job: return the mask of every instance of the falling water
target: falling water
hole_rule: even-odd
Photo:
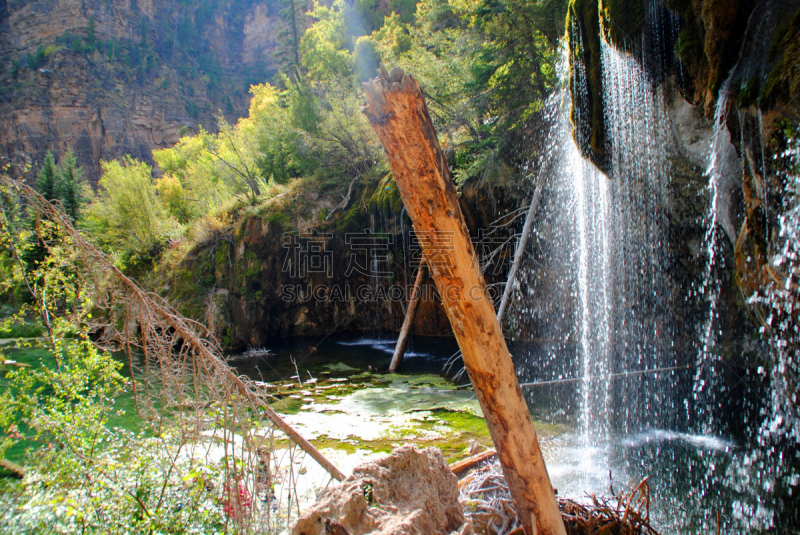
[[[601,378],[609,375],[609,283],[608,202],[608,178],[597,170],[593,165],[582,158],[573,141],[568,151],[569,172],[574,182],[578,256],[578,281],[580,301],[580,345],[582,365],[582,427],[587,444],[591,444],[598,437],[607,438],[609,427],[608,411],[609,381]]]
[[[696,296],[706,303],[707,310],[705,319],[701,327],[698,351],[696,360],[693,390],[694,405],[687,419],[696,421],[697,432],[710,433],[713,429],[713,415],[705,409],[709,406],[708,396],[703,393],[712,389],[716,368],[715,346],[721,333],[716,326],[718,317],[718,308],[720,292],[720,281],[714,272],[717,263],[718,233],[718,216],[720,189],[720,184],[723,178],[725,150],[729,141],[725,122],[731,77],[729,77],[720,88],[714,120],[713,133],[709,155],[709,163],[705,174],[708,178],[707,188],[709,199],[709,204],[704,223],[706,228],[703,244],[706,260],[701,280],[695,291]]]
[[[605,166],[608,176],[580,155],[568,117],[572,97],[576,98],[574,135],[581,147],[588,142],[590,119],[581,116],[589,98],[583,62],[575,61],[571,91],[566,87],[547,104],[551,129],[539,172],[549,177],[521,285],[517,322],[530,321],[539,340],[531,338],[530,356],[521,371],[529,403],[536,414],[573,425],[575,431],[544,446],[550,475],[561,493],[575,497],[607,491],[609,474],[624,487],[630,479],[648,476],[658,505],[653,508],[653,521],[664,533],[716,531],[718,511],[724,533],[793,525],[791,490],[800,480],[795,469],[783,467],[790,455],[795,466],[797,451],[774,439],[794,428],[786,420],[800,421],[787,411],[800,375],[800,335],[785,332],[787,312],[795,303],[785,289],[775,287],[771,294],[750,299],[783,312],[773,319],[774,341],[783,356],[770,381],[745,375],[730,383],[731,374],[720,354],[723,280],[718,277],[725,270],[726,190],[730,184],[730,142],[724,119],[730,81],[723,84],[711,135],[706,172],[706,213],[699,220],[698,282],[685,280],[671,255],[670,210],[685,200],[674,196],[669,151],[674,141],[664,90],[664,73],[676,34],[675,21],[654,1],[646,11],[649,34],[637,57],[601,41],[604,120],[607,132]],[[773,261],[787,267],[790,282],[799,277],[800,208],[793,207],[779,224],[787,246]],[[583,57],[579,32],[572,32],[575,57]],[[671,371],[625,377],[620,374],[666,368]],[[555,399],[548,414],[543,409],[547,397]],[[545,333],[563,343],[540,342]],[[800,185],[793,200],[800,207]]]

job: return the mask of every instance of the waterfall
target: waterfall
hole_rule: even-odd
[[[609,181],[595,166],[583,159],[573,141],[568,149],[568,175],[572,176],[575,199],[578,261],[578,285],[580,308],[578,316],[580,320],[580,354],[582,366],[581,387],[582,391],[581,420],[584,436],[587,444],[606,439],[609,429],[609,345],[610,339],[609,304],[609,258],[608,225],[609,207],[608,203]]]
[[[720,290],[720,281],[714,272],[717,262],[720,184],[723,178],[725,151],[730,141],[728,135],[725,120],[726,116],[731,76],[729,76],[720,89],[714,118],[713,133],[709,155],[709,162],[705,173],[708,179],[707,189],[709,197],[709,204],[704,223],[706,229],[703,241],[703,247],[706,260],[699,286],[694,289],[694,297],[706,302],[707,309],[705,319],[701,326],[699,336],[699,345],[696,358],[693,391],[694,404],[692,414],[687,414],[687,419],[696,421],[696,431],[709,434],[713,429],[713,415],[706,409],[710,405],[709,398],[713,394],[716,366],[715,346],[721,331],[716,327]]]
[[[769,267],[783,275],[766,291],[748,298],[765,311],[765,345],[743,333],[747,326],[732,294],[735,288],[728,265],[738,230],[733,193],[742,169],[725,123],[728,103],[737,93],[733,74],[722,84],[712,125],[698,115],[686,131],[686,104],[668,103],[669,72],[682,76],[673,54],[678,22],[657,0],[646,5],[646,30],[636,54],[621,51],[601,37],[600,58],[605,134],[603,172],[580,154],[591,136],[592,118],[581,116],[591,102],[580,32],[569,28],[573,50],[565,53],[561,65],[562,90],[548,101],[545,109],[550,131],[538,157],[536,176],[547,183],[520,279],[515,321],[533,334],[521,354],[520,375],[529,405],[537,417],[569,425],[569,433],[543,445],[550,475],[561,494],[575,498],[607,491],[612,473],[616,489],[647,475],[655,501],[651,519],[662,532],[714,533],[719,523],[722,532],[794,532],[800,507],[792,492],[800,483],[800,414],[796,409],[800,376],[800,338],[793,318],[798,315],[797,284],[800,277],[800,142],[792,139],[782,157],[792,163],[781,180],[788,185],[785,209],[772,228],[780,234]],[[745,361],[750,357],[776,361],[778,365],[751,373]],[[568,76],[567,54],[573,54],[573,77]],[[568,118],[574,97],[574,129]],[[769,343],[772,355],[761,353]]]

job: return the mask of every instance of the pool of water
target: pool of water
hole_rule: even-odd
[[[758,384],[730,387],[732,400],[719,406],[717,431],[694,432],[686,426],[649,426],[645,423],[638,428],[617,428],[601,440],[583,434],[576,413],[579,384],[567,382],[524,389],[535,419],[562,424],[557,433],[547,433],[541,444],[553,485],[561,496],[583,499],[592,494],[602,495],[629,490],[632,483],[648,477],[653,524],[664,533],[716,533],[719,525],[720,533],[799,533],[798,474],[800,470],[800,452],[795,444],[759,440],[760,404],[752,402],[737,405],[734,401],[759,395]],[[364,441],[370,441],[384,419],[396,427],[408,405],[433,404],[443,407],[476,403],[469,390],[414,384],[415,378],[441,374],[458,347],[453,339],[417,337],[412,339],[399,376],[385,377],[393,385],[358,390],[338,402],[335,412],[312,404],[293,416],[294,424],[310,433],[323,432],[330,438],[365,434]],[[392,334],[337,334],[321,342],[313,338],[282,339],[265,348],[270,353],[254,358],[231,360],[239,372],[266,382],[291,382],[298,372],[303,377],[351,378],[370,371],[377,378],[387,369],[397,340]],[[538,371],[529,368],[520,376],[524,382],[572,376],[571,349],[566,347],[550,356]],[[2,348],[6,357],[36,366],[48,355],[43,349]],[[127,412],[111,424],[134,429],[139,425],[131,397],[123,394],[116,403]],[[17,461],[29,444],[18,444],[8,456]],[[340,429],[334,420],[343,417],[360,429]],[[346,467],[355,463],[353,455],[337,460]],[[450,370],[451,377],[462,365],[459,361]],[[356,457],[367,458],[371,452],[361,451]],[[642,387],[653,387],[645,380]],[[668,377],[662,381],[678,381]]]
[[[367,371],[382,373],[387,372],[397,340],[397,335],[390,333],[373,333],[366,336],[361,333],[343,333],[331,336],[320,342],[319,338],[295,338],[278,340],[263,349],[270,351],[268,355],[245,359],[233,354],[231,364],[240,372],[254,379],[270,382],[291,380],[299,371],[305,380],[309,374],[329,373],[350,374]],[[446,362],[458,349],[455,339],[443,337],[417,337],[411,336],[400,370],[401,374],[441,373]]]

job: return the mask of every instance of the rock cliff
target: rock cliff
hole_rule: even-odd
[[[41,162],[48,149],[58,156],[71,146],[91,183],[99,180],[99,160],[128,154],[152,163],[151,150],[172,146],[183,131],[216,130],[215,115],[221,112],[229,121],[247,113],[249,85],[266,81],[276,70],[275,55],[280,24],[278,0],[229,0],[217,3],[206,0],[167,0],[157,4],[149,0],[40,0],[34,1],[0,0],[0,154],[18,171],[27,163]]]
[[[719,172],[717,222],[726,239],[719,243],[723,284],[721,298],[730,306],[720,307],[729,312],[727,332],[740,330],[747,322],[741,296],[750,296],[775,282],[768,264],[779,237],[776,231],[788,192],[783,180],[785,169],[777,156],[786,148],[787,139],[800,123],[800,4],[797,0],[666,0],[654,2],[623,2],[615,0],[571,0],[567,26],[571,47],[574,134],[583,154],[604,171],[610,172],[612,128],[604,94],[603,46],[611,46],[636,61],[657,94],[665,100],[669,139],[665,147],[670,166],[671,205],[666,207],[670,227],[668,244],[683,273],[679,280],[697,281],[702,275],[704,219],[708,204],[708,169],[717,113],[721,121],[718,159],[725,168]]]

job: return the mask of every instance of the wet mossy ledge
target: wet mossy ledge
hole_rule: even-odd
[[[642,1],[604,0],[571,0],[565,29],[570,43],[571,88],[574,103],[571,114],[576,141],[584,155],[606,171],[607,140],[603,99],[602,39],[619,50],[636,57],[655,83],[668,83],[676,87],[687,101],[703,110],[705,117],[713,117],[720,89],[735,67],[737,71],[732,77],[733,101],[738,109],[753,106],[762,111],[780,110],[782,118],[797,117],[800,98],[800,6],[792,0],[772,0],[765,2],[750,0],[664,0],[663,6]],[[661,28],[662,36],[648,36],[654,21],[659,25],[670,25],[669,31]],[[654,54],[664,55],[656,68],[649,64]],[[662,48],[654,51],[653,43]]]
[[[177,306],[181,313],[208,324],[228,351],[263,346],[277,338],[326,335],[331,331],[398,331],[405,315],[405,299],[397,292],[410,291],[419,257],[412,254],[411,225],[392,175],[383,171],[360,177],[348,191],[348,182],[326,190],[324,184],[301,182],[274,188],[253,203],[239,202],[199,225],[181,243],[167,250],[154,270],[148,274],[148,285]],[[494,180],[472,180],[462,186],[461,205],[472,234],[478,236],[478,228],[487,228],[500,214],[513,212],[528,196],[527,183],[519,176],[504,176]],[[432,282],[424,289],[428,298],[419,307],[414,335],[451,335],[451,329]],[[358,238],[381,241],[386,247],[387,258],[377,274],[366,270],[365,252],[357,247]],[[304,258],[295,258],[292,253],[306,254],[311,243],[319,249],[322,269],[297,269]],[[504,269],[489,277],[489,283],[504,280]]]
[[[603,169],[605,157],[605,125],[603,103],[601,38],[600,33],[600,5],[598,0],[571,0],[566,25],[570,51],[570,87],[572,94],[571,120],[574,127],[573,132],[576,142],[586,157]],[[586,89],[584,95],[577,92],[582,89]]]

